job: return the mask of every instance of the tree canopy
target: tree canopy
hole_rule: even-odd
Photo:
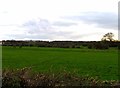
[[[114,38],[114,34],[110,32],[106,34],[105,34],[101,40],[104,41],[114,41],[113,36]]]

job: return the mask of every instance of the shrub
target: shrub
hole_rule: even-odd
[[[28,68],[22,68],[24,69],[14,70],[4,70],[3,73],[2,82],[3,80],[2,88],[46,88],[50,87],[53,88],[57,88],[61,86],[107,86],[107,87],[108,88],[108,86],[115,86],[119,86],[117,81],[101,81],[92,77],[87,77],[89,76],[84,77],[80,77],[75,75],[76,74],[72,74],[68,72],[62,72],[55,74],[49,74],[37,73],[35,74],[31,73],[30,69]]]
[[[92,49],[93,47],[92,43],[91,45],[90,43],[88,46],[88,49]]]
[[[88,45],[88,48],[91,49],[109,49],[109,45],[106,43],[101,42],[99,43],[93,43]]]
[[[105,43],[96,43],[95,46],[96,49],[108,49],[110,47]]]
[[[120,45],[118,45],[118,49],[120,50]]]

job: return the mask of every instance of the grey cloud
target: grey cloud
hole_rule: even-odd
[[[78,21],[83,21],[84,23],[91,24],[95,24],[99,27],[111,29],[117,29],[118,26],[117,21],[118,23],[118,18],[117,14],[110,12],[85,12],[77,16],[75,16],[63,17],[64,19]]]
[[[12,36],[17,36],[17,38],[22,38],[37,39],[55,39],[56,38],[57,40],[57,37],[66,37],[70,35],[72,33],[68,32],[65,32],[56,28],[54,28],[56,27],[47,20],[45,19],[38,19],[36,20],[31,20],[27,22],[22,25],[23,28],[27,29],[26,32],[26,34],[18,35],[14,35]],[[68,24],[67,25],[68,27]]]
[[[59,26],[60,28],[60,26],[67,27],[77,25],[77,23],[67,22],[62,22],[59,21],[55,22],[51,25],[55,26]]]
[[[69,22],[63,22],[57,21],[53,23],[50,23],[48,20],[44,19],[40,19],[36,20],[31,20],[23,24],[22,26],[28,29],[27,32],[28,34],[32,34],[37,35],[37,34],[41,35],[45,35],[43,36],[47,35],[51,36],[49,35],[56,35],[60,36],[62,33],[63,36],[66,35],[70,33],[68,31],[67,34],[66,33],[66,32],[59,30],[56,28],[54,27],[57,26],[61,27],[62,26],[67,27],[73,25],[77,25],[77,24]]]
[[[89,36],[94,35],[99,33],[85,34],[75,35],[74,33],[70,32],[67,31],[67,32],[64,31],[59,29],[58,27],[58,29],[54,28],[55,26],[48,21],[49,20],[43,19],[39,19],[37,20],[31,20],[23,24],[23,26],[26,30],[27,27],[26,33],[20,34],[18,35],[12,35],[14,39],[14,36],[18,39],[26,39],[24,38],[29,39],[38,39],[42,40],[41,39],[45,40],[49,39],[47,40],[56,40],[61,38],[62,39],[70,40],[74,40],[86,37],[87,36]],[[74,24],[75,25],[77,24],[71,23],[66,24],[65,22],[65,27],[67,27]],[[64,24],[60,23],[56,21],[56,22],[53,23],[58,23],[57,26],[61,26],[60,25],[64,27],[63,24],[64,26]]]
[[[34,34],[35,33],[43,32],[47,31],[51,29],[51,25],[49,21],[45,19],[39,19],[37,20],[31,20],[23,24],[22,26],[27,28],[28,29],[28,33]]]
[[[27,34],[23,33],[24,34],[14,34],[6,35],[13,39],[30,39],[35,40],[33,39],[46,40],[55,40],[56,38],[56,41],[59,37],[68,38],[69,38],[72,33],[70,32],[65,32],[61,31],[55,32],[56,31],[53,31],[49,32],[41,32],[43,33],[38,32],[35,34],[29,34],[31,33]]]
[[[35,20],[31,20],[23,24],[22,27],[24,27],[28,29],[28,33],[33,34],[39,33],[50,32],[48,33],[53,32],[55,31],[55,29],[54,27],[56,26],[61,27],[68,27],[73,25],[77,25],[77,23],[67,22],[57,21],[52,23],[45,19],[39,19]]]

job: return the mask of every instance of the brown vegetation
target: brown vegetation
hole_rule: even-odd
[[[38,73],[34,73],[29,69],[31,68],[22,68],[24,69],[12,70],[5,70],[3,71],[2,84],[2,88],[48,88],[48,87],[52,88],[56,88],[66,86],[64,87],[71,86],[69,87],[74,86],[78,86],[88,88],[86,87],[92,86],[104,88],[110,88],[108,87],[114,88],[119,87],[118,82],[113,80],[114,81],[101,81],[92,77],[81,77],[77,76],[74,74],[72,74],[68,72],[63,72],[55,74],[48,74]]]

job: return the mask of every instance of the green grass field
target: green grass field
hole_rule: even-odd
[[[32,67],[33,70],[41,72],[47,72],[51,71],[53,72],[57,72],[65,70],[70,72],[74,72],[78,75],[86,76],[87,75],[91,76],[96,77],[96,76],[103,80],[116,80],[118,79],[117,74],[118,76],[118,50],[116,49],[103,50],[87,49],[82,49],[60,48],[47,48],[29,47],[18,48],[8,47],[3,47],[2,50],[2,55],[3,69],[13,69],[27,67]]]

